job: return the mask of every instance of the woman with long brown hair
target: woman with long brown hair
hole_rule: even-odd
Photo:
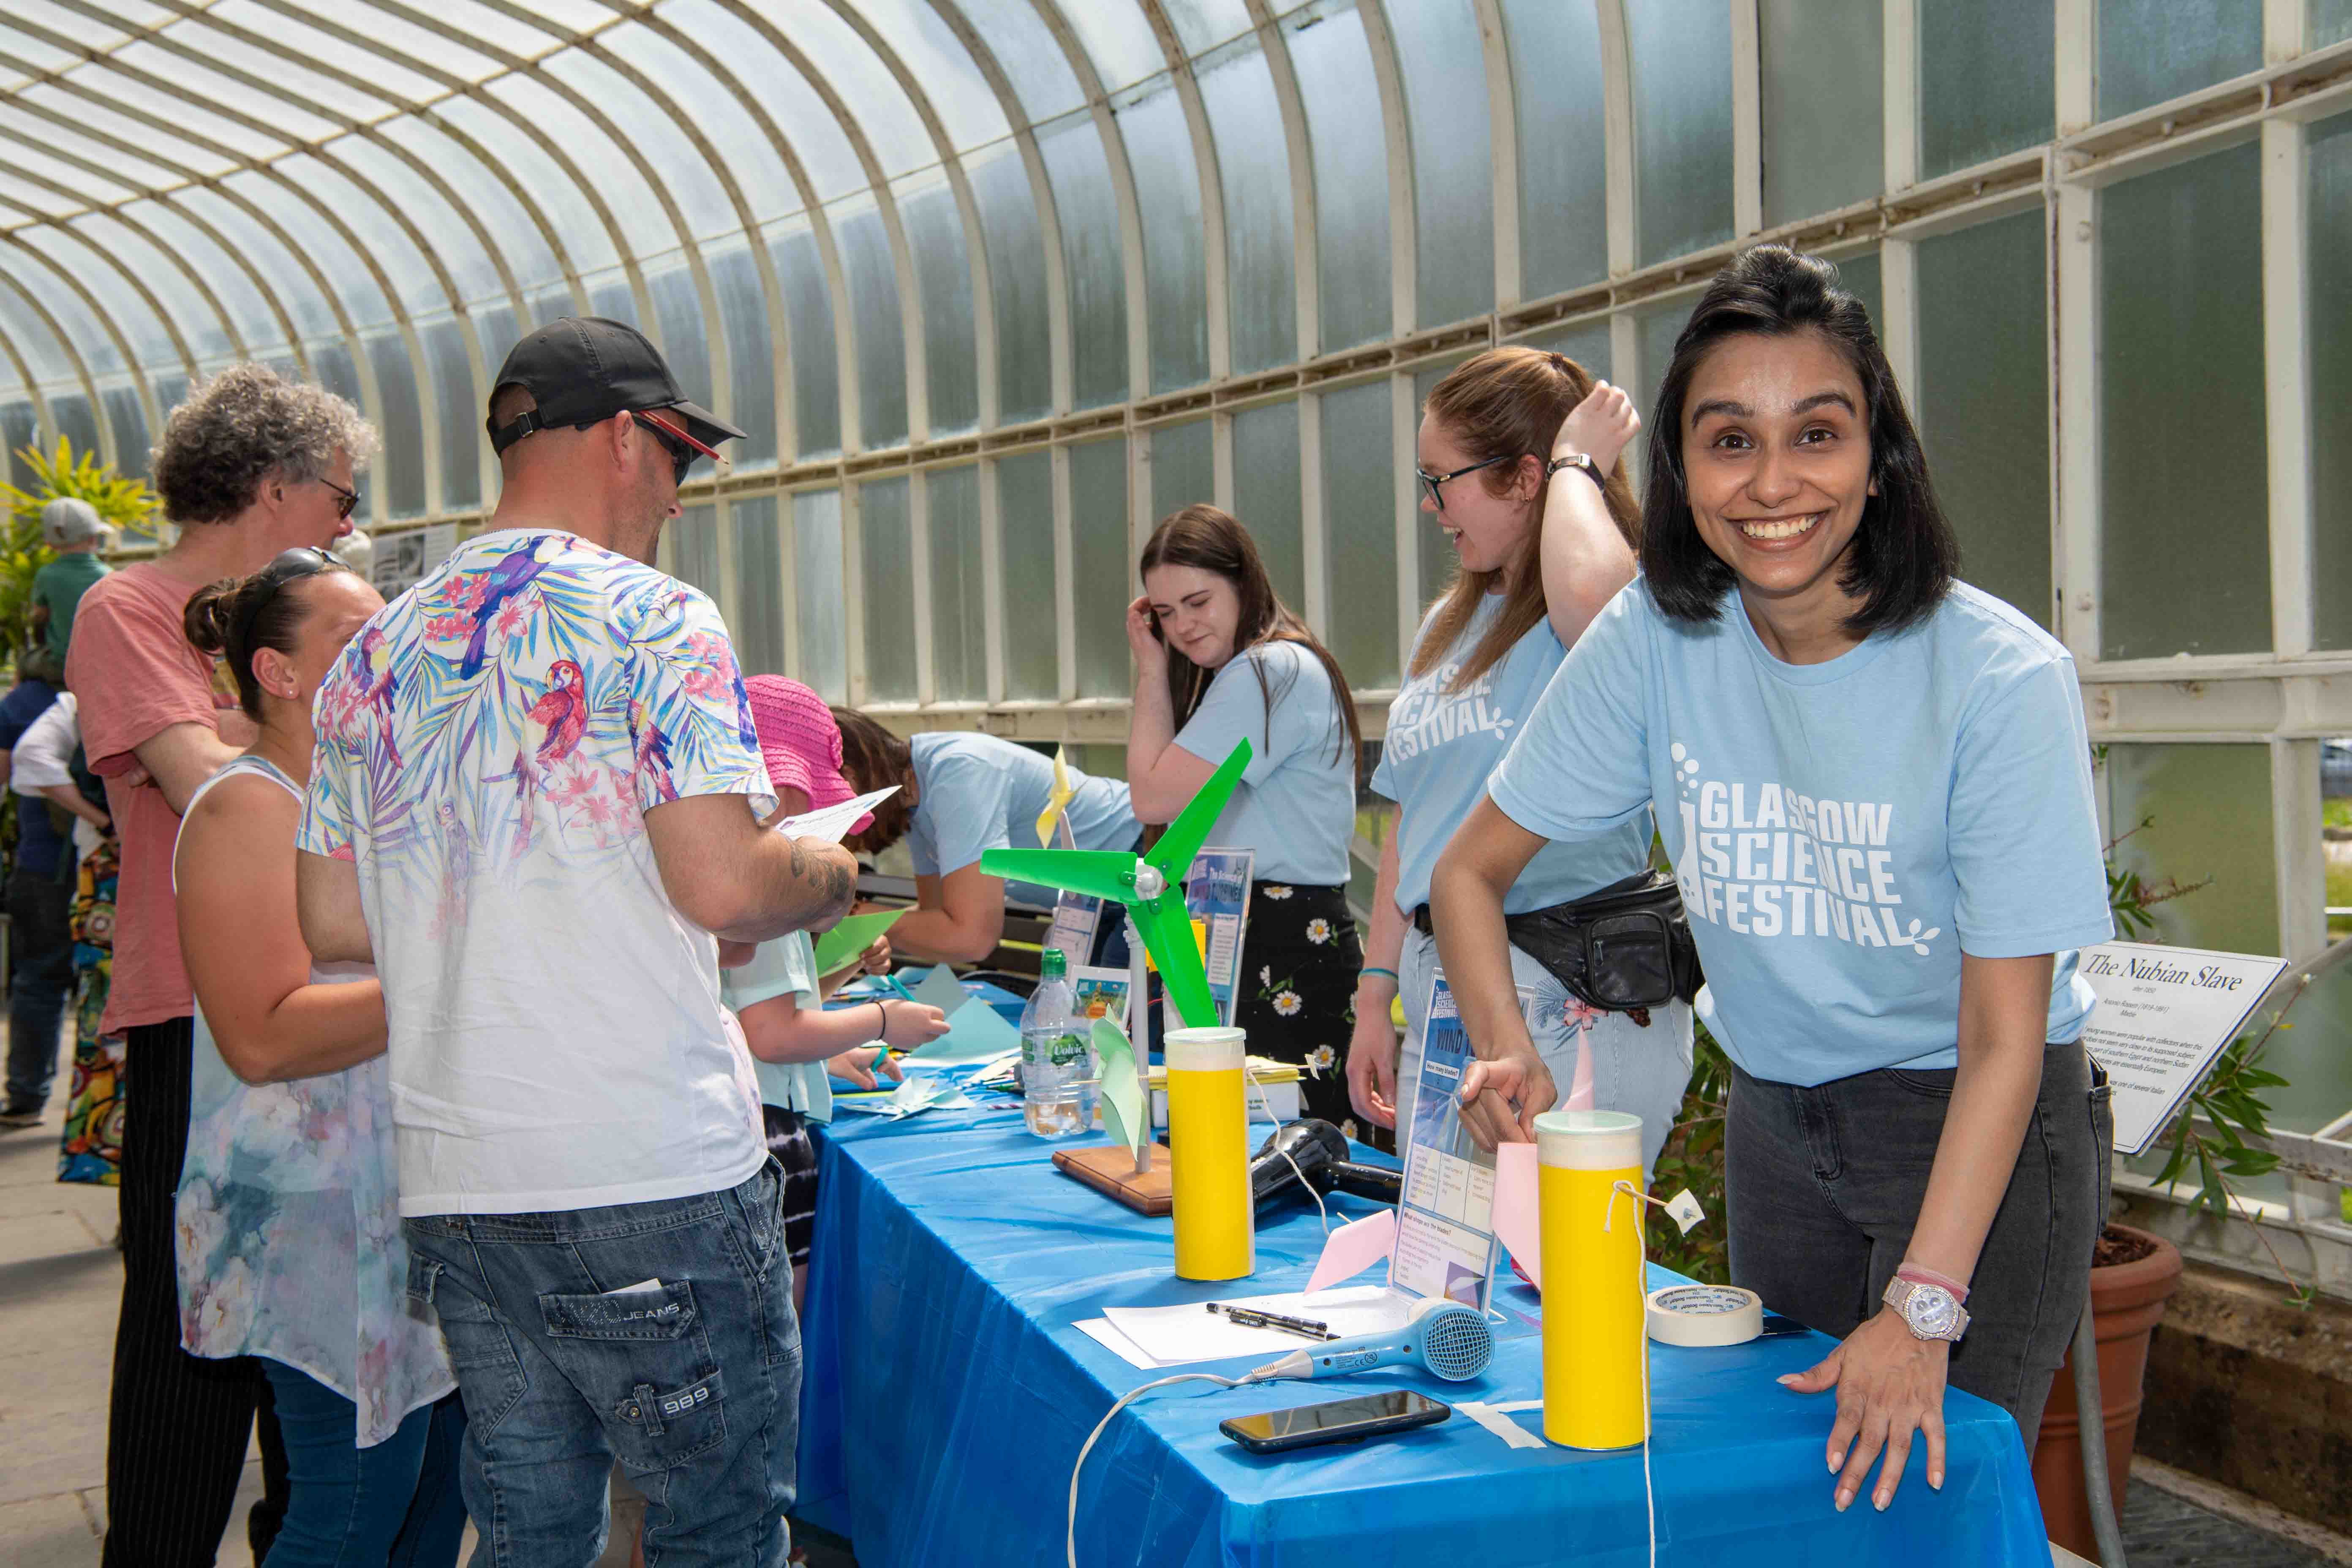
[[[1384,842],[1348,1069],[1352,1103],[1373,1123],[1399,1128],[1399,1107],[1409,1114],[1438,963],[1429,890],[1441,853],[1486,792],[1488,779],[1571,646],[1634,572],[1639,511],[1617,458],[1640,425],[1627,395],[1560,354],[1514,346],[1488,350],[1457,367],[1431,393],[1418,433],[1416,470],[1423,509],[1456,548],[1460,567],[1417,636],[1404,684],[1391,705],[1373,789],[1399,802],[1398,818]],[[1655,1159],[1677,1110],[1691,1066],[1691,1016],[1685,1002],[1620,1012],[1587,1005],[1529,952],[1512,947],[1511,972],[1536,1047],[1559,1085],[1590,1088],[1591,1106],[1642,1115],[1645,1163]],[[1640,813],[1596,837],[1547,845],[1520,872],[1503,901],[1509,916],[1556,909],[1643,873],[1651,839],[1648,815]],[[1401,994],[1407,1023],[1402,1058],[1387,1015]]]
[[[1255,1052],[1303,1067],[1305,1114],[1353,1128],[1340,1057],[1355,1023],[1350,1005],[1362,952],[1347,899],[1360,733],[1349,689],[1335,659],[1276,592],[1251,536],[1235,519],[1213,506],[1196,503],[1160,521],[1140,555],[1141,595],[1128,607],[1127,632],[1137,671],[1127,756],[1131,803],[1139,822],[1165,825],[1178,815],[1240,740],[1249,740],[1254,754],[1208,843],[1253,851],[1253,879],[1234,1012]]]

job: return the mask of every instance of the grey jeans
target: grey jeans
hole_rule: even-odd
[[[1902,1261],[1924,1198],[1956,1072],[1884,1069],[1806,1088],[1754,1079],[1734,1066],[1727,1132],[1727,1202],[1732,1282],[1761,1294],[1767,1306],[1840,1340],[1879,1310],[1881,1294]],[[1970,1326],[1949,1357],[1949,1384],[2005,1407],[2018,1422],[2030,1454],[2046,1398],[2085,1302],[2093,1247],[2105,1219],[2111,1167],[2112,1118],[2108,1087],[2078,1043],[2047,1047],[2039,1094],[2011,1178],[1970,1281]]]

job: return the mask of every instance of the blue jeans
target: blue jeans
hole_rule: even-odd
[[[457,1483],[457,1462],[466,1419],[455,1394],[411,1413],[390,1437],[369,1448],[356,1447],[354,1403],[294,1367],[262,1357],[259,1363],[273,1392],[288,1458],[290,1495],[287,1512],[263,1568],[450,1568],[457,1561],[466,1520]]]
[[[66,997],[73,983],[73,943],[68,917],[73,886],[21,868],[9,879],[5,897],[12,933],[8,1045],[5,1079],[6,1110],[36,1112],[47,1102],[58,1058],[60,1026]],[[45,803],[32,802],[26,808],[47,810]]]
[[[780,1174],[773,1160],[738,1188],[685,1198],[562,1212],[408,1218],[404,1227],[411,1253],[410,1294],[436,1310],[468,1415],[463,1469],[465,1498],[481,1541],[476,1568],[577,1568],[601,1554],[609,1526],[607,1479],[616,1456],[646,1499],[643,1545],[647,1568],[781,1568],[788,1545],[782,1517],[793,1499],[801,1352],[780,1204]]]

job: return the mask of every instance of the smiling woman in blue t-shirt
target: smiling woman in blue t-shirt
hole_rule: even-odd
[[[1763,245],[1718,274],[1679,338],[1654,410],[1642,554],[1644,575],[1611,603],[1570,654],[1440,866],[1433,887],[1443,948],[1480,1056],[1464,1088],[1484,1135],[1522,1138],[1556,1091],[1515,1014],[1490,995],[1504,979],[1501,889],[1548,841],[1604,833],[1654,808],[1709,976],[1699,1011],[1734,1063],[1726,1140],[1732,1281],[1843,1343],[1790,1387],[1838,1394],[1827,1456],[1840,1510],[1858,1496],[1883,1446],[1874,1505],[1886,1508],[1920,1433],[1930,1486],[1943,1482],[1942,1394],[1948,1381],[2009,1408],[2030,1444],[2082,1307],[2106,1185],[2107,1103],[2079,1040],[2092,1001],[2071,951],[2111,934],[2077,679],[2064,648],[2011,607],[1954,580],[1958,553],[1895,379],[1863,308],[1825,261]]]
[[[1146,543],[1139,566],[1145,593],[1129,605],[1126,626],[1137,673],[1126,759],[1137,819],[1163,826],[1176,817],[1240,741],[1249,741],[1253,757],[1206,843],[1253,852],[1252,881],[1234,1019],[1249,1033],[1252,1051],[1302,1067],[1305,1112],[1352,1132],[1341,1058],[1354,1020],[1349,1003],[1363,955],[1347,900],[1360,739],[1352,699],[1337,661],[1276,594],[1254,542],[1237,520],[1213,505],[1192,504],[1161,520]]]

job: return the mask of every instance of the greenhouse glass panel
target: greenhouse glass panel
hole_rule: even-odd
[[[313,378],[320,386],[343,398],[373,421],[376,412],[367,407],[355,360],[346,341],[330,340],[306,345]],[[177,375],[156,381],[154,393],[167,420],[171,410],[187,396],[187,382]]]
[[[2276,873],[2273,858],[2270,750],[2260,744],[2158,744],[2118,742],[2105,747],[2103,767],[2109,807],[2109,831],[2119,838],[2109,855],[2114,869],[2137,871],[2150,886],[2174,880],[2198,889],[2156,906],[2151,941],[2173,945],[2272,954],[2279,951]]]
[[[797,616],[796,677],[835,704],[846,700],[845,588],[840,491],[826,489],[794,493],[792,498],[793,566],[793,579]]]
[[[383,449],[376,462],[385,486],[390,517],[398,520],[424,515],[427,508],[423,447],[423,425],[414,365],[405,343],[398,334],[387,333],[367,338],[365,346],[383,404],[374,414]]]
[[[454,303],[432,264],[379,198],[364,191],[341,170],[323,158],[297,155],[282,159],[270,165],[277,175],[306,193],[317,209],[337,220],[399,293],[402,305],[415,315],[451,308]],[[445,254],[436,248],[434,260],[446,261]]]
[[[1052,701],[1059,698],[1057,595],[1054,540],[1053,493],[1050,455],[1034,451],[1006,458],[994,464],[998,500],[1000,564],[1003,595],[1004,661],[1008,697],[1015,700]]]
[[[780,31],[806,56],[817,73],[848,107],[886,176],[902,174],[935,161],[937,153],[914,108],[897,80],[845,19],[826,6],[803,5],[765,6]],[[709,0],[691,0],[698,8],[709,6]]]
[[[25,258],[0,249],[0,272],[27,303],[26,319],[38,320],[34,303],[46,310],[93,375],[102,377],[129,369],[118,346],[78,296],[68,291],[53,272]]]
[[[1294,611],[1303,611],[1305,601],[1298,405],[1296,401],[1286,401],[1243,410],[1233,416],[1234,513],[1255,540],[1276,591]]]
[[[1315,187],[1318,256],[1320,352],[1333,352],[1388,335],[1392,326],[1388,165],[1380,93],[1362,21],[1353,5],[1318,0],[1285,20],[1284,34],[1307,121]]]
[[[2263,1050],[2262,1067],[2288,1079],[2287,1085],[2267,1092],[2273,1108],[2272,1124],[2290,1131],[2315,1131],[2352,1106],[2352,967],[2337,965],[2315,977],[2298,1000],[2285,1027],[2274,1032]],[[2267,1017],[2259,1015],[2248,1031],[2267,1026]]]
[[[364,179],[421,234],[450,275],[462,300],[470,301],[504,291],[498,263],[457,210],[408,163],[367,136],[340,137],[320,152],[320,160],[353,179]]]
[[[88,289],[114,324],[129,341],[131,352],[141,365],[176,361],[179,356],[164,321],[155,314],[114,264],[120,257],[95,255],[73,231],[28,224],[8,237],[54,264],[56,271],[37,263],[26,266],[20,258],[0,250],[5,265],[12,271],[21,270],[28,285],[52,294],[63,288],[58,271]]]
[[[48,399],[50,416],[60,437],[70,443],[74,454],[101,452],[96,413],[87,396],[76,393],[53,395]]]
[[[1292,191],[1287,143],[1268,65],[1255,37],[1248,37],[1200,61],[1196,70],[1207,118],[1216,142],[1227,236],[1231,371],[1244,374],[1299,359],[1297,322]]]
[[[1423,326],[1449,323],[1485,312],[1494,306],[1492,147],[1483,45],[1469,0],[1421,0],[1417,5],[1389,6],[1388,15],[1404,82],[1412,158],[1417,258],[1417,323]]]
[[[1920,158],[1923,176],[1931,178],[2049,140],[2055,133],[2054,0],[1974,0],[1967,5],[1930,5],[1920,7],[1917,16]]]
[[[1773,226],[1877,196],[1883,185],[1883,9],[1838,0],[1760,0],[1758,12],[1760,54],[1764,223]]]
[[[2099,318],[2102,658],[2123,658],[2258,650],[2271,647],[2259,147],[2252,142],[2106,187],[2099,194]]]
[[[438,124],[438,110],[396,117],[376,128],[378,133],[436,170],[474,213],[501,249],[520,288],[528,289],[561,279],[562,270],[537,223],[504,181],[489,171],[476,154]],[[523,184],[552,225],[556,224],[547,195],[535,185]]]
[[[999,382],[999,423],[1013,424],[1039,417],[1050,411],[1052,396],[1051,340],[1042,229],[1027,169],[1015,145],[1007,141],[974,155],[967,163],[967,173],[980,213],[988,256],[996,333]]]
[[[1074,364],[1073,407],[1085,408],[1119,401],[1129,395],[1124,261],[1117,207],[1103,144],[1091,115],[1080,113],[1039,129],[1036,139],[1053,191],[1070,289]]]
[[[1673,355],[1674,346],[1696,305],[1696,296],[1686,296],[1668,305],[1645,311],[1636,316],[1636,331],[1638,383],[1627,387],[1644,414],[1645,426],[1649,413],[1654,407]],[[1640,444],[1646,446],[1647,430]]]
[[[381,325],[392,319],[392,309],[375,282],[373,273],[336,230],[328,226],[316,208],[291,185],[268,175],[240,172],[222,179],[215,188],[240,198],[267,216],[335,291],[344,310],[360,329]],[[324,330],[339,329],[331,316],[322,325]],[[305,322],[306,336],[313,330]]]
[[[595,109],[653,171],[661,186],[656,195],[675,201],[688,232],[680,238],[703,237],[740,222],[711,167],[676,122],[673,108],[657,103],[616,69],[591,55],[573,47],[546,54],[536,69],[572,89],[578,100]],[[715,95],[719,90],[713,84],[703,90]],[[636,31],[633,26],[623,26],[617,33]],[[609,171],[599,169],[599,177],[609,177]]]
[[[747,243],[734,239],[705,256],[729,352],[731,399],[730,418],[748,435],[727,447],[733,465],[739,471],[754,471],[773,466],[778,455],[777,413],[775,404],[775,355],[770,340],[765,297],[753,255]]]
[[[1186,53],[1195,56],[1250,30],[1253,25],[1244,0],[1162,0],[1161,8],[1170,19]]]
[[[35,409],[30,402],[0,403],[0,443],[5,443],[5,461],[10,482],[21,489],[36,489],[39,482],[23,455],[27,447],[38,449],[43,444]]]
[[[930,434],[935,437],[975,429],[979,416],[972,276],[961,214],[943,174],[935,169],[903,179],[894,190],[910,250],[923,307],[923,340]]]
[[[1149,448],[1152,516],[1157,521],[1190,504],[1213,502],[1215,496],[1212,423],[1203,419],[1159,427],[1150,433]]]
[[[784,673],[786,666],[782,536],[777,521],[777,496],[767,494],[734,500],[729,503],[736,576],[735,613],[729,627],[740,668],[745,674]]]
[[[642,258],[674,247],[681,239],[658,196],[648,188],[635,164],[608,134],[564,98],[534,77],[507,74],[491,79],[483,89],[484,97],[510,108],[515,117],[536,127],[551,143],[567,153],[575,167],[588,171],[629,252]],[[529,141],[510,120],[492,118],[485,124],[485,144],[502,149]],[[570,183],[570,176],[551,172],[550,178],[559,184]],[[709,186],[709,175],[698,168],[700,184]]]
[[[1168,62],[1143,12],[1133,4],[1068,4],[1060,8],[1076,34],[1105,92],[1116,92],[1167,68]]]
[[[1392,390],[1386,378],[1323,395],[1319,455],[1328,521],[1325,555],[1326,643],[1353,688],[1367,691],[1393,689],[1399,680],[1395,529],[1396,467],[1391,457]]]
[[[1717,0],[1646,0],[1627,8],[1634,122],[1638,258],[1643,265],[1667,259],[1731,238],[1733,153],[1730,25],[1728,8]]]
[[[2260,68],[2262,62],[2263,0],[2214,0],[2211,4],[2183,6],[2171,0],[2098,0],[2097,114],[2110,120]]]
[[[215,125],[223,128],[212,140],[249,150],[260,158],[280,153],[289,145],[316,142],[334,134],[341,127],[288,99],[260,92],[223,73],[151,42],[132,42],[113,52],[112,59],[152,80],[166,83],[173,91],[154,89],[127,76],[109,79],[106,96],[139,106],[191,132],[210,134]],[[309,98],[312,104],[340,97],[356,118],[373,118],[390,110],[390,103],[337,87]],[[235,123],[207,111],[203,105],[236,105],[239,117]],[[182,41],[215,38],[206,29],[185,29]],[[274,76],[289,68],[280,62],[264,64],[261,74]]]
[[[1009,80],[1022,110],[1032,124],[1042,122],[1084,103],[1084,95],[1058,42],[1042,21],[1031,0],[957,0],[958,7]]]
[[[657,342],[661,334],[658,319],[652,322],[644,321],[637,308],[635,293],[624,275],[616,271],[587,282],[591,314],[623,322],[646,332]]]
[[[1882,264],[1879,254],[1874,250],[1836,258],[1840,286],[1855,296],[1865,308],[1874,333],[1884,337]]]
[[[1001,138],[1010,132],[1001,104],[988,88],[967,50],[927,0],[860,0],[856,10],[888,45],[928,97],[955,148],[962,151]],[[784,9],[776,0],[765,0],[766,10]]]
[[[1201,184],[1189,126],[1170,79],[1163,75],[1137,89],[1132,100],[1117,107],[1137,188],[1145,257],[1152,391],[1160,392],[1194,384],[1208,379],[1206,291]]]
[[[575,316],[581,313],[567,287],[556,287],[539,290],[525,301],[530,308],[533,328],[549,324],[557,320]]]
[[[108,389],[103,395],[103,403],[115,444],[118,471],[126,477],[146,479],[152,476],[151,437],[145,413],[136,390],[126,385]]]
[[[908,436],[905,333],[895,262],[880,215],[870,197],[859,197],[829,211],[848,284],[858,380],[859,446],[866,450],[903,443]]]
[[[1137,581],[1129,543],[1126,441],[1116,438],[1076,444],[1068,448],[1072,498],[1073,581],[1080,587],[1075,597],[1077,697],[1082,699],[1123,699],[1130,694],[1125,629],[1125,607],[1133,595],[1125,585]]]
[[[446,317],[418,325],[436,396],[436,416],[440,444],[441,510],[464,511],[478,507],[482,500],[478,454],[485,437],[477,415],[487,416],[488,395],[475,386],[462,331],[457,321]]]
[[[292,319],[302,340],[341,331],[332,302],[299,263],[293,252],[241,205],[208,187],[192,187],[174,193],[167,210],[181,208],[221,236],[221,243],[234,252],[235,259],[206,276],[221,278],[241,261],[269,285]]]
[[[787,312],[787,351],[790,360],[797,443],[792,454],[803,460],[837,453],[841,449],[839,381],[832,299],[814,237],[803,220],[797,220],[780,231],[771,231],[772,256],[779,276]]]
[[[2339,281],[2352,274],[2352,114],[2320,122],[2311,129],[2307,148],[2309,321],[2313,583],[2312,615],[2316,646],[2333,649],[2352,647],[2352,298]]]
[[[2309,47],[2317,48],[2352,36],[2352,0],[2311,0],[2308,18]]]
[[[1511,65],[1517,136],[1522,297],[1539,298],[1603,278],[1607,275],[1605,91],[1598,24],[1591,0],[1505,0],[1502,8]]]
[[[1609,323],[1603,320],[1534,333],[1517,341],[1531,348],[1561,354],[1580,367],[1593,381],[1612,380],[1612,335]]]
[[[926,479],[928,552],[930,591],[933,700],[940,701],[983,701],[988,696],[985,574],[980,513],[980,474],[976,464],[930,471]]]
[[[0,289],[0,328],[25,360],[36,383],[47,384],[74,377],[72,361],[45,322],[31,310],[26,295],[5,270],[0,270],[0,279],[9,286]]]
[[[172,309],[200,359],[233,352],[229,325],[255,353],[285,347],[286,333],[250,276],[180,213],[157,202],[138,202],[123,209],[120,217],[92,213],[74,225],[85,240],[132,268]],[[221,321],[194,289],[188,273],[203,279],[231,321]],[[186,267],[186,273],[165,262],[166,254]],[[132,231],[131,223],[153,237],[152,240]]]
[[[646,280],[658,327],[654,335],[676,380],[690,399],[706,406],[713,405],[712,373],[705,318],[692,275],[683,264],[675,264],[647,274]]]
[[[858,489],[860,550],[863,575],[860,596],[866,608],[864,631],[867,700],[877,702],[914,702],[919,699],[917,650],[909,622],[916,602],[908,479],[900,477],[865,483]]]
[[[670,101],[658,107],[667,114],[672,103],[724,158],[724,167],[756,220],[771,219],[798,209],[803,204],[766,129],[746,107],[739,89],[772,120],[785,101],[808,102],[787,62],[746,26],[709,0],[671,0],[661,8],[662,19],[693,40],[727,76],[722,78],[654,28],[626,24],[604,35],[603,47],[641,71]],[[716,224],[697,226],[698,235],[741,227],[730,201]]]
[[[538,204],[575,268],[588,271],[614,264],[618,258],[614,238],[576,182],[546,150],[490,103],[460,97],[443,100],[430,111],[429,120],[466,137],[486,155],[495,157]],[[609,142],[600,136],[589,154],[610,152]],[[559,147],[572,147],[550,132],[548,139]],[[611,203],[614,194],[601,191]],[[611,165],[599,163],[600,174]]]
[[[2047,629],[2053,619],[2045,216],[2039,208],[1919,243],[1916,250],[1919,382],[1910,392],[1913,416],[1927,454],[1938,499],[1960,542],[1964,580],[2011,604]]]
[[[673,575],[695,587],[724,608],[718,536],[713,506],[706,504],[690,507],[666,530],[671,551]]]

